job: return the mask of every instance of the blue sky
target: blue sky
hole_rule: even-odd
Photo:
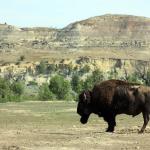
[[[75,21],[85,19],[90,17],[97,16],[110,13],[113,14],[127,14],[141,16],[150,17],[150,0],[0,0],[0,23],[2,23],[6,22],[9,24],[21,27],[31,27],[35,26],[54,27],[61,28]]]

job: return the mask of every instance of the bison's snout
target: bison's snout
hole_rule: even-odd
[[[82,116],[80,120],[80,121],[82,124],[86,124],[88,120],[89,116]]]

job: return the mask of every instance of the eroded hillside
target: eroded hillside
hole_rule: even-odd
[[[101,71],[104,77],[102,78],[106,79],[115,78],[126,80],[127,80],[128,77],[136,72],[139,76],[141,80],[145,80],[146,76],[147,76],[147,72],[150,72],[150,61],[132,60],[125,59],[127,60],[115,59],[95,59],[88,57],[81,57],[77,59],[65,59],[40,62],[27,62],[25,63],[21,62],[18,64],[10,63],[6,64],[2,64],[0,67],[0,76],[7,79],[14,80],[20,80],[25,81],[26,84],[31,84],[29,83],[34,82],[38,84],[38,85],[42,85],[42,83],[49,82],[50,78],[56,74],[60,74],[64,76],[69,80],[71,80],[72,76],[76,74],[77,75],[84,80],[87,76],[91,75],[93,71],[97,69]],[[42,71],[40,70],[41,64],[42,62]]]
[[[0,24],[0,51],[3,56],[0,59],[3,60],[4,56],[8,62],[9,58],[11,54],[12,60],[16,60],[18,55],[26,55],[32,59],[32,56],[36,55],[40,58],[47,56],[47,52],[50,57],[51,53],[57,55],[56,50],[58,53],[62,53],[66,52],[64,56],[68,55],[68,57],[72,56],[72,52],[76,56],[97,56],[97,51],[100,57],[105,57],[109,58],[112,57],[112,53],[116,55],[115,58],[123,58],[145,59],[150,60],[150,18],[141,17],[126,15],[107,15],[99,16],[76,22],[69,25],[62,29],[57,29],[40,27],[36,28],[18,28],[10,25],[4,24]],[[8,53],[12,53],[8,55]]]
[[[40,85],[43,81],[47,81],[49,77],[49,74],[40,75],[40,77],[38,78],[37,68],[38,64],[42,61],[46,61],[48,66],[53,65],[59,70],[64,73],[68,72],[68,68],[78,71],[84,66],[88,65],[91,71],[96,68],[102,71],[107,74],[108,72],[115,71],[118,73],[118,77],[124,76],[127,74],[131,74],[137,70],[144,72],[150,69],[150,20],[149,18],[133,16],[129,15],[112,15],[108,14],[108,15],[99,16],[76,22],[69,25],[64,28],[60,29],[48,28],[41,27],[29,28],[20,28],[5,24],[0,24],[0,64],[1,62],[0,71],[0,75],[3,77],[9,76],[8,77],[24,79],[27,83],[31,80],[39,80],[37,81]],[[41,77],[45,79],[39,79]]]

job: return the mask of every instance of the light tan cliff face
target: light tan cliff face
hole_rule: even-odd
[[[101,49],[105,48],[118,49],[126,49],[128,48],[136,50],[136,49],[141,50],[150,48],[150,19],[148,18],[132,16],[124,15],[104,15],[102,16],[94,17],[89,19],[73,23],[69,25],[62,29],[42,28],[18,28],[5,24],[0,24],[0,51],[6,51],[19,50],[27,48],[36,49],[72,49],[72,48],[76,49],[83,48],[81,49],[93,48],[97,48]]]
[[[104,78],[108,79],[108,75],[110,75],[110,73],[115,71],[117,73],[117,77],[115,78],[125,77],[126,75],[130,75],[136,71],[137,71],[142,74],[146,73],[149,69],[150,72],[150,61],[127,60],[115,59],[95,59],[88,57],[79,57],[81,58],[73,59],[68,59],[64,60],[64,59],[46,63],[47,66],[52,65],[56,68],[57,68],[57,71],[68,71],[68,69],[72,70],[73,71],[77,71],[77,72],[83,68],[83,67],[87,66],[90,68],[86,75],[89,75],[93,71],[96,69],[100,69],[98,70],[102,71],[105,76]],[[17,65],[15,64],[0,65],[0,76],[3,77],[9,77],[12,79],[16,79],[18,78],[25,81],[26,85],[27,84],[31,81],[35,81],[36,82],[40,85],[45,82],[49,82],[49,80],[53,73],[55,74],[55,71],[51,74],[46,74],[48,73],[43,74],[39,74],[37,70],[37,66],[41,63],[39,62],[32,62],[28,63],[22,63]],[[82,76],[83,78],[84,80],[84,76]],[[71,78],[71,74],[70,77],[68,78]]]
[[[111,47],[123,49],[126,48],[149,48],[150,46],[150,19],[142,17],[129,16],[125,15],[105,15],[103,16],[95,17],[85,20],[81,21],[71,24],[62,30],[63,33],[64,31],[64,37],[66,41],[69,41],[69,39],[73,39],[76,40],[77,46],[82,47]]]

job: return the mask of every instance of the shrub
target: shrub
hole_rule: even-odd
[[[29,81],[28,85],[38,85],[37,82],[33,81]]]
[[[20,96],[23,94],[24,90],[24,86],[22,82],[13,82],[10,87],[14,94]]]
[[[9,83],[11,82],[5,79],[0,78],[0,102],[15,101],[20,101],[20,98],[24,91],[23,84],[19,82],[17,82]]]
[[[54,72],[56,68],[54,64],[49,64],[47,68],[48,72],[49,73],[50,73]]]
[[[88,76],[84,82],[83,86],[85,90],[92,89],[94,85],[95,84],[99,82],[103,81],[104,77],[102,72],[97,69],[94,71],[93,71],[92,75]]]
[[[41,74],[45,74],[47,71],[47,66],[45,62],[43,61],[41,61],[39,65],[37,67],[38,73]]]
[[[1,102],[5,102],[9,101],[9,94],[11,93],[10,88],[10,84],[7,80],[0,78],[0,100]]]
[[[147,71],[146,83],[149,87],[150,85],[150,70]]]
[[[64,79],[64,77],[59,75],[55,75],[57,76],[52,77],[50,81],[49,87],[50,91],[51,91],[55,94],[57,99],[60,100],[66,100],[67,98],[70,94],[69,92],[71,91],[71,86],[69,81]]]
[[[104,80],[103,72],[101,72],[101,71],[97,69],[93,71],[92,76],[93,80],[93,84],[98,83],[96,82],[100,82]]]
[[[79,94],[82,90],[83,88],[83,84],[82,79],[81,81],[78,75],[74,75],[72,78],[71,82],[72,90]]]
[[[93,80],[92,74],[91,76],[88,76],[84,82],[83,85],[83,89],[86,90],[92,89],[93,85],[94,85]]]
[[[140,83],[140,80],[137,74],[136,73],[132,73],[134,74],[128,75],[127,80],[127,81],[136,83]]]
[[[90,72],[90,67],[87,65],[84,66],[84,67],[80,69],[79,73],[82,75],[86,73]]]
[[[118,73],[116,69],[112,69],[111,71],[107,72],[108,78],[109,79],[118,79]]]
[[[54,100],[55,99],[55,95],[49,90],[49,85],[46,83],[45,83],[41,85],[39,89],[39,96],[40,100]]]

